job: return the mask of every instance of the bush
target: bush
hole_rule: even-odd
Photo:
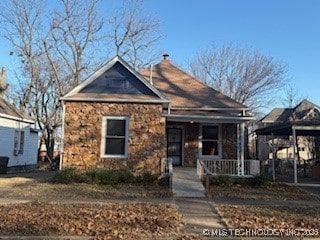
[[[232,180],[230,176],[226,175],[221,175],[217,176],[217,177],[213,179],[213,183],[214,185],[223,186],[228,186],[232,184]]]
[[[127,170],[106,170],[104,175],[102,177],[101,175],[100,184],[111,185],[121,184],[126,183],[130,183],[134,182],[134,178],[131,172]]]
[[[138,183],[144,185],[154,184],[157,180],[158,176],[157,174],[152,174],[149,172],[145,172],[141,175],[135,178],[132,173],[128,170],[111,170],[100,168],[92,168],[83,173],[77,172],[75,168],[67,168],[57,172],[53,179],[53,182],[58,183],[66,184],[75,183],[86,183],[90,184],[111,185],[123,184],[134,183]]]
[[[253,180],[252,178],[252,185],[256,187],[261,187],[267,185],[268,181],[268,178],[264,175],[263,174],[259,175],[254,176]]]
[[[145,186],[148,185],[154,184],[157,180],[158,179],[158,175],[157,174],[153,174],[149,172],[143,172],[141,176],[136,177],[136,182],[140,183]]]
[[[79,181],[80,177],[75,168],[66,168],[62,170],[58,172],[57,172],[53,179],[53,182],[57,183],[68,184],[72,183],[77,182]]]

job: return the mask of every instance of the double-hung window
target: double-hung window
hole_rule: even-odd
[[[15,130],[14,137],[14,155],[16,156],[20,154],[23,154],[24,148],[24,142],[25,134],[24,136],[25,132],[23,132],[25,131]]]
[[[114,116],[107,116],[103,118],[101,149],[101,157],[106,157],[123,158],[127,157],[128,153],[128,149],[129,127],[129,121],[128,117]]]
[[[220,141],[220,133],[219,126],[217,125],[202,125],[201,127],[200,152],[200,156],[213,158],[217,157],[221,155],[220,150],[221,152]]]

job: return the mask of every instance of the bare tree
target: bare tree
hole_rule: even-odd
[[[284,90],[284,94],[282,98],[280,99],[283,106],[287,108],[292,108],[294,107],[301,102],[305,98],[300,95],[298,89],[294,88],[292,85],[288,85]]]
[[[271,57],[262,55],[260,52],[233,46],[234,45],[225,45],[218,49],[214,44],[210,49],[206,51],[199,52],[189,64],[190,69],[192,74],[209,85],[225,94],[233,99],[250,107],[256,112],[269,105],[272,98],[283,85],[285,78],[286,70],[286,66],[276,61]]]
[[[43,141],[46,145],[49,159],[52,159],[53,155],[54,140],[57,135],[57,131],[61,125],[61,109],[59,98],[76,85],[80,83],[81,78],[86,71],[92,67],[92,58],[89,57],[94,50],[94,44],[99,37],[99,33],[102,27],[102,21],[98,21],[95,9],[98,3],[94,0],[90,1],[80,0],[62,0],[62,8],[57,9],[51,14],[49,20],[46,16],[45,2],[37,0],[11,0],[2,5],[1,18],[3,28],[4,36],[11,44],[13,48],[12,55],[17,56],[21,64],[20,72],[21,71],[18,88],[20,106],[22,110],[26,111],[36,119],[37,124],[41,131],[41,136]]]
[[[45,143],[50,160],[53,156],[54,140],[59,137],[59,130],[62,122],[60,97],[82,81],[87,74],[97,68],[102,62],[101,56],[106,60],[109,56],[105,53],[114,46],[116,54],[126,58],[136,69],[149,63],[149,59],[143,56],[146,52],[153,53],[150,49],[159,38],[157,34],[158,23],[142,13],[142,0],[124,0],[123,8],[112,16],[108,28],[104,28],[105,22],[98,14],[97,9],[99,5],[98,0],[60,0],[54,9],[48,7],[46,0],[6,0],[0,3],[0,33],[9,43],[12,47],[11,55],[17,59],[17,79],[18,83],[14,91],[19,102],[20,108],[35,118],[41,131],[41,139]]]
[[[143,68],[150,64],[155,58],[156,53],[155,50],[155,46],[161,38],[159,27],[160,25],[159,21],[145,14],[144,13],[142,0],[123,0],[123,6],[120,10],[115,12],[115,14],[109,21],[112,27],[111,31],[108,35],[109,40],[114,44],[116,55],[120,56],[126,59],[134,68],[138,70]]]

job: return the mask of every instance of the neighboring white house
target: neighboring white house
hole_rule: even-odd
[[[8,168],[13,171],[23,169],[31,169],[37,167],[38,137],[38,131],[34,128],[35,124],[34,120],[32,120],[30,116],[28,116],[20,111],[11,104],[6,101],[0,97],[0,156],[5,156],[9,157]]]

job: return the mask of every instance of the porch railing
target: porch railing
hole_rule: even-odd
[[[197,168],[198,174],[199,176],[208,175],[219,175],[240,176],[247,177],[254,176],[260,174],[260,161],[258,160],[244,160],[244,166],[242,167],[240,161],[231,159],[221,159],[217,160],[211,159],[198,159],[197,164]]]

